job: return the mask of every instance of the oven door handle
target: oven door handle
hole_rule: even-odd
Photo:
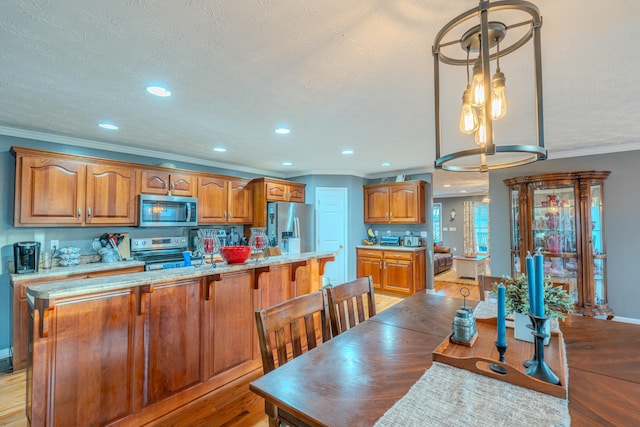
[[[186,214],[187,212],[186,222],[189,223],[191,222],[191,203],[186,203],[186,207],[187,211]]]

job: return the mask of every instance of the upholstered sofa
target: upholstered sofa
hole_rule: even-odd
[[[434,266],[434,276],[448,270],[452,267],[453,261],[453,255],[451,251],[450,247],[436,244],[434,246],[434,258],[433,262]]]

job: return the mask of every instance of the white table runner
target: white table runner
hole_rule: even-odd
[[[408,393],[391,408],[376,422],[375,427],[476,426],[496,427],[501,426],[570,426],[570,418],[567,400],[531,390],[443,364],[434,362],[417,383],[410,389]]]

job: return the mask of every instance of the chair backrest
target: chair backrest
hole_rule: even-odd
[[[495,283],[499,283],[503,281],[502,277],[494,276],[478,275],[479,293],[480,300],[483,301],[485,300],[485,291],[493,291],[493,286]]]
[[[271,371],[331,338],[325,311],[325,298],[322,291],[312,292],[255,312],[258,335],[263,365],[263,370],[265,374]]]
[[[375,315],[376,311],[374,292],[371,277],[367,276],[352,281],[326,288],[328,308],[331,325],[332,335],[336,336],[356,325]],[[365,303],[367,308],[365,313]]]

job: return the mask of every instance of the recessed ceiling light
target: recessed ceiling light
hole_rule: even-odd
[[[444,188],[448,188],[451,187],[451,184],[444,184],[443,186]]]
[[[119,128],[118,126],[112,123],[108,122],[102,122],[104,123],[99,123],[98,126],[104,129],[113,130],[118,130]]]
[[[384,162],[379,166],[386,167],[390,167],[391,165],[392,164],[388,162]]]
[[[274,128],[274,132],[278,134],[289,134],[291,130],[285,127],[279,127],[275,129]]]
[[[342,152],[343,155],[349,155],[354,154],[354,150],[352,149],[344,149]]]
[[[161,97],[167,97],[171,96],[172,93],[167,88],[160,86],[149,86],[145,89],[151,94]]]
[[[285,166],[292,166],[293,164],[293,163],[289,161],[286,161],[282,162],[282,165]]]
[[[227,150],[226,148],[219,146],[213,148],[213,151],[218,152],[226,152]]]

